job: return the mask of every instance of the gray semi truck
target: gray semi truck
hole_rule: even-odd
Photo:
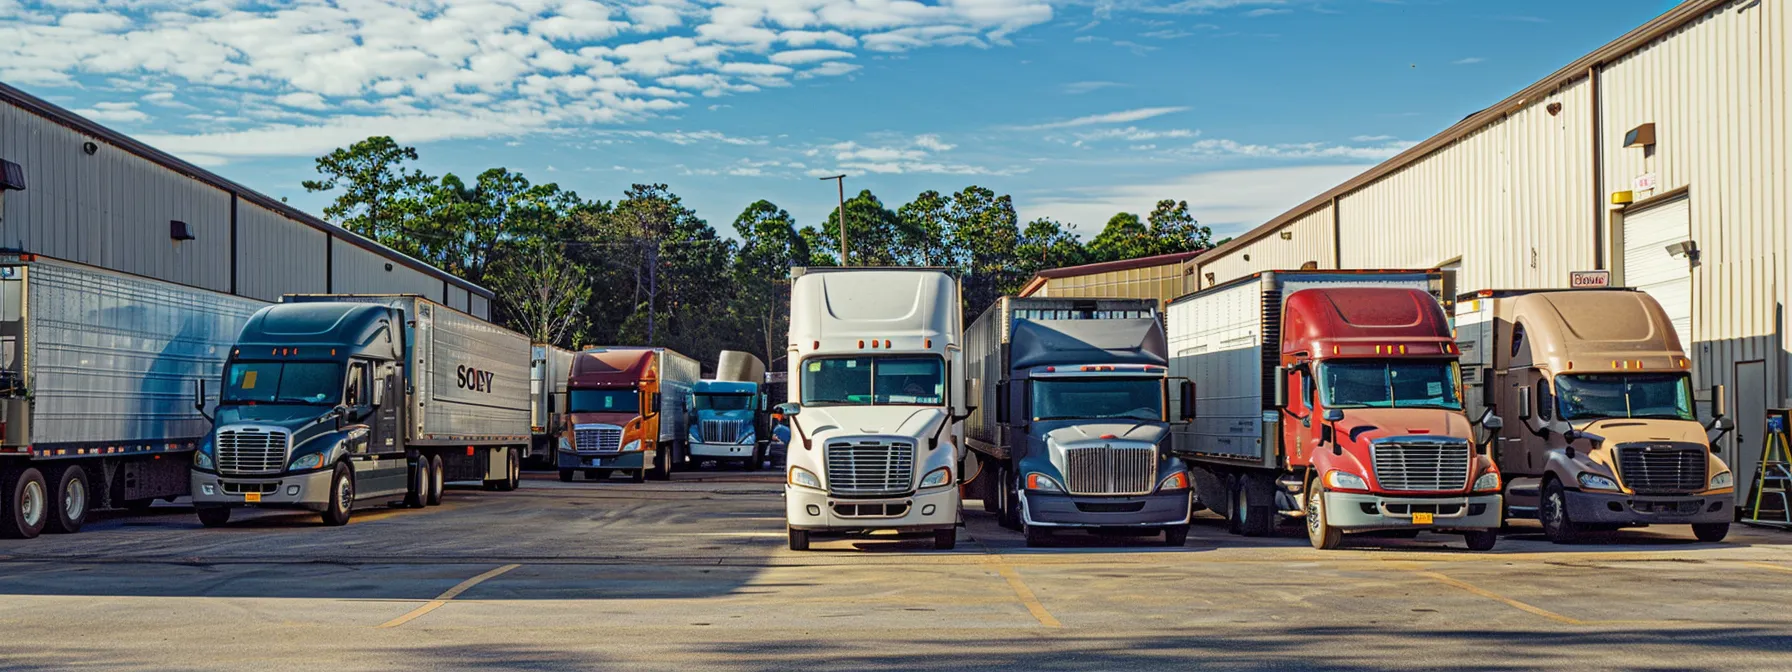
[[[530,441],[530,342],[523,336],[420,297],[408,295],[292,295],[254,314],[229,352],[213,428],[195,453],[190,474],[192,500],[203,525],[225,525],[235,507],[304,509],[320,512],[326,524],[344,525],[357,507],[395,502],[412,508],[440,503],[446,481],[480,481],[489,490],[511,490],[517,486],[521,458]]]
[[[980,467],[976,480],[986,508],[996,513],[1004,526],[1022,529],[1030,546],[1045,545],[1055,530],[1121,528],[1163,531],[1167,545],[1180,546],[1186,542],[1192,502],[1188,470],[1168,449],[1170,383],[1165,335],[1154,299],[1067,299],[1002,297],[966,329],[966,361],[974,395],[982,401],[966,418],[966,441]],[[1178,420],[1192,417],[1193,393],[1182,393]]]

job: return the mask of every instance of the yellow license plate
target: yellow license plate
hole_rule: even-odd
[[[257,492],[246,492],[244,495],[246,503],[259,503],[262,497],[261,493]]]
[[[1425,512],[1416,512],[1412,514],[1412,520],[1414,524],[1423,525],[1428,525],[1434,523],[1434,514]]]

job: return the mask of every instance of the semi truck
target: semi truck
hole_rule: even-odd
[[[979,402],[965,421],[965,442],[979,468],[977,478],[985,507],[996,513],[1003,526],[1022,529],[1029,546],[1048,545],[1053,530],[1119,528],[1162,532],[1169,546],[1185,544],[1192,505],[1189,475],[1184,463],[1170,453],[1166,339],[1155,299],[1085,299],[1001,297],[965,330],[968,383]],[[1195,398],[1184,390],[1177,418],[1190,419]]]
[[[693,383],[690,403],[689,442],[692,460],[714,459],[720,462],[733,461],[745,470],[756,470],[764,463],[770,440],[768,403],[764,393],[765,365],[759,358],[749,353],[737,351],[723,351],[719,354],[716,378]]]
[[[566,399],[566,386],[575,352],[542,342],[531,345],[530,394],[531,424],[531,441],[527,457],[529,462],[544,466],[552,466],[555,462],[558,437],[564,432],[564,411]]]
[[[521,458],[529,443],[529,343],[526,337],[415,295],[292,295],[253,314],[226,358],[213,428],[195,453],[190,474],[190,492],[200,522],[207,526],[226,525],[235,507],[316,510],[327,525],[346,525],[356,507],[392,502],[415,508],[440,503],[447,481],[481,481],[488,491],[517,488]]]
[[[197,381],[218,377],[226,354],[241,328],[266,302],[15,252],[0,253],[0,468],[0,536],[31,539],[44,531],[77,533],[95,508],[145,509],[158,499],[172,499],[188,493],[187,467],[209,427],[202,408],[195,409],[186,396]]]
[[[959,479],[965,399],[960,290],[956,279],[942,268],[811,268],[793,267],[788,362],[789,401],[776,407],[777,416],[790,427],[786,477],[787,536],[790,550],[808,550],[812,537],[885,531],[932,537],[935,549],[952,550],[961,520]]]
[[[1470,413],[1477,417],[1500,417],[1502,427],[1492,441],[1492,455],[1507,480],[1504,493],[1510,518],[1538,518],[1548,539],[1570,544],[1587,531],[1659,524],[1689,525],[1700,541],[1722,541],[1732,520],[1735,479],[1709,435],[1734,427],[1725,415],[1723,387],[1712,389],[1709,422],[1701,423],[1695,410],[1690,365],[1671,319],[1651,295],[1632,289],[1556,289],[1552,290],[1489,290],[1461,296],[1456,306],[1457,328]]]
[[[1302,519],[1314,548],[1338,548],[1347,532],[1390,531],[1396,534],[1428,530],[1461,533],[1470,549],[1487,550],[1495,546],[1502,513],[1500,472],[1478,442],[1460,397],[1458,353],[1445,312],[1436,296],[1442,276],[1434,271],[1268,271],[1180,297],[1167,308],[1173,373],[1193,380],[1201,416],[1173,432],[1175,451],[1191,463],[1200,501],[1228,517],[1231,532],[1255,537],[1270,532],[1280,515]]]
[[[576,354],[568,378],[567,428],[558,440],[557,463],[560,481],[569,483],[579,474],[603,481],[619,470],[638,483],[650,478],[668,480],[674,468],[688,460],[687,397],[700,376],[700,365],[694,359],[663,347],[590,347]]]

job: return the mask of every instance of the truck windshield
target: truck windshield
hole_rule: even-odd
[[[341,364],[333,362],[235,362],[230,364],[226,376],[226,384],[221,396],[222,403],[283,403],[333,405],[342,393]]]
[[[1462,409],[1458,391],[1458,377],[1456,363],[1447,361],[1408,361],[1362,360],[1324,362],[1319,367],[1319,382],[1325,407],[1330,408],[1363,407],[1396,408],[1431,408]]]
[[[1655,418],[1693,420],[1692,395],[1688,376],[1684,374],[1592,374],[1557,376],[1555,380],[1561,418],[1565,420],[1612,418]]]
[[[1121,418],[1151,421],[1163,421],[1162,379],[1063,379],[1059,380],[1036,380],[1033,384],[1033,420]]]
[[[639,393],[633,389],[609,389],[605,390],[583,389],[577,389],[568,391],[568,413],[639,412]]]
[[[884,356],[880,357],[852,357],[812,358],[804,362],[802,374],[802,403],[806,405],[939,405],[944,403],[943,361],[939,357]]]
[[[698,410],[728,411],[749,410],[752,405],[753,395],[747,394],[720,394],[706,393],[694,395],[693,409]]]

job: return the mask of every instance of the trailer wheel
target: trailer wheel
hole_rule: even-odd
[[[430,473],[430,483],[426,504],[432,506],[441,504],[445,490],[445,470],[443,458],[439,455],[433,455],[429,457]]]
[[[402,504],[403,508],[422,508],[426,506],[429,486],[431,481],[429,461],[427,456],[420,455],[411,463],[407,476],[407,489]]]
[[[656,450],[653,465],[650,476],[653,480],[666,481],[671,479],[673,456],[675,445],[662,445]]]
[[[934,530],[934,548],[937,550],[954,550],[956,543],[956,527],[944,528]]]
[[[794,551],[805,551],[809,550],[810,542],[810,533],[806,530],[792,529],[788,529],[788,549]]]
[[[0,537],[28,539],[36,537],[44,530],[48,516],[49,503],[44,480],[41,473],[36,468],[27,468],[16,471],[8,471],[0,479],[0,488],[6,495],[4,516],[0,516]]]
[[[569,483],[573,481],[576,474],[574,469],[558,469],[558,475],[560,482]]]
[[[56,486],[50,499],[51,511],[46,522],[46,530],[55,533],[76,533],[81,529],[89,513],[91,501],[89,481],[81,465],[70,465],[61,471]]]
[[[1260,479],[1248,474],[1239,475],[1233,490],[1233,499],[1231,515],[1231,530],[1235,534],[1251,537],[1267,536],[1274,526],[1273,508],[1269,503],[1272,499],[1273,493],[1259,483]]]
[[[322,521],[329,526],[341,526],[348,523],[352,513],[355,496],[355,480],[351,469],[345,464],[338,464],[332,477],[329,501],[325,510],[321,515]]]
[[[195,510],[202,526],[212,528],[224,526],[229,520],[231,516],[231,509],[227,507],[202,507]]]
[[[497,491],[515,491],[520,485],[520,456],[516,447],[507,448],[507,465],[505,477],[499,481]]]

